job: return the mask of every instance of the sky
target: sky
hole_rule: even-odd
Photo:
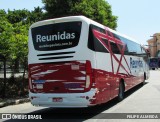
[[[160,33],[160,0],[107,0],[108,2],[111,6],[113,15],[114,15],[118,16],[118,20],[117,22],[118,26],[116,30],[119,32],[124,34],[137,40],[141,44],[147,44],[147,42],[146,41],[151,38],[153,38],[149,36],[151,36],[155,33]]]
[[[44,6],[44,4],[42,4],[42,0],[0,0],[0,9],[5,9],[7,11],[9,8],[11,10],[16,9],[16,10],[20,9],[24,9],[24,8],[28,10],[34,10],[34,6],[35,7],[41,6],[40,7]]]
[[[137,40],[141,44],[147,44],[146,40],[150,39],[153,34],[156,33],[160,32],[160,0],[107,0],[110,5],[111,5],[112,9],[113,15],[118,16],[118,20],[117,23],[118,27],[115,29],[119,32]],[[17,9],[23,9],[34,10],[34,7],[41,6],[39,7],[43,7],[42,0],[0,0],[0,9],[4,9],[7,11],[9,8],[10,10]]]

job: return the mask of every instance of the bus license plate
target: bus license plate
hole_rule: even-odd
[[[53,102],[62,102],[63,100],[63,98],[53,98],[53,100],[52,98]]]
[[[39,89],[43,89],[43,84],[36,84],[36,88]]]

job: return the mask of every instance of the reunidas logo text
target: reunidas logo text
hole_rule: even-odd
[[[64,31],[63,33],[57,32],[57,34],[51,35],[41,36],[43,35],[36,35],[36,41],[37,43],[40,42],[52,41],[61,40],[74,39],[75,37],[75,33],[67,33]]]

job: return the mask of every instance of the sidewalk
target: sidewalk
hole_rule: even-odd
[[[1,102],[0,100],[0,108],[10,105],[15,105],[27,102],[30,102],[30,99],[28,98],[23,98],[19,99],[7,99]]]

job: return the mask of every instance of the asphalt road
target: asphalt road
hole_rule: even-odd
[[[98,121],[117,122],[121,122],[135,121],[133,118],[135,114],[142,113],[147,114],[147,113],[151,114],[152,112],[155,116],[158,112],[160,114],[160,70],[155,70],[157,71],[151,71],[149,80],[147,80],[145,85],[143,86],[139,85],[134,88],[126,93],[125,99],[123,101],[119,102],[115,99],[105,104],[98,106],[88,108],[66,109],[60,109],[41,107],[35,107],[28,103],[0,108],[0,113],[24,113],[28,115],[36,114],[38,115],[42,115],[42,119],[55,119],[55,120],[64,118],[67,119],[69,118],[69,122],[71,119],[75,119],[72,121],[89,121],[93,122]],[[136,121],[142,122],[144,121],[145,122],[156,121],[156,122],[160,121],[160,116],[159,116],[158,115],[159,119],[136,119]],[[129,114],[131,118],[129,119],[115,119],[120,117],[117,116],[125,116],[126,118],[126,114]],[[118,113],[127,113],[125,114],[116,114]],[[12,120],[7,120],[10,121]]]

